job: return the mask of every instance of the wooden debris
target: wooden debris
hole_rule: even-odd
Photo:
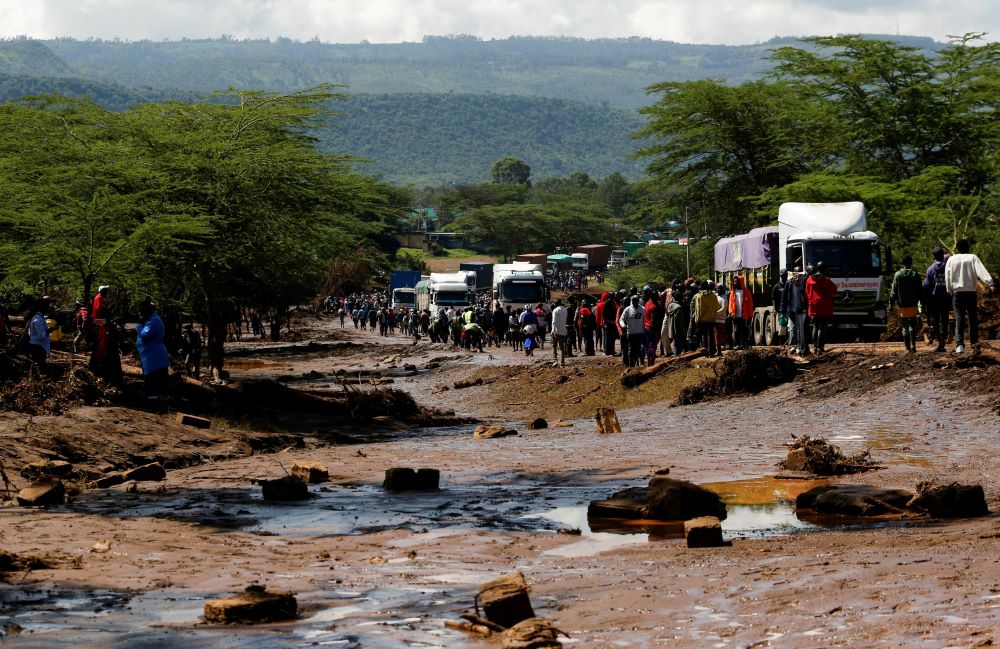
[[[599,408],[595,414],[595,418],[597,422],[597,434],[622,433],[621,427],[617,417],[616,412],[613,408]]]
[[[534,612],[531,606],[529,595],[529,588],[523,574],[519,571],[498,578],[481,585],[477,598],[478,606],[482,606],[483,615],[492,622],[505,628],[509,628],[524,620],[534,617]]]

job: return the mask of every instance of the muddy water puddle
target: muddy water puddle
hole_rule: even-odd
[[[856,447],[860,450],[868,449],[876,452],[875,460],[889,464],[898,464],[914,466],[924,468],[932,468],[934,465],[930,458],[916,451],[915,447],[920,443],[915,433],[897,430],[890,427],[878,426],[868,430],[844,432],[827,438],[831,443],[848,448]]]

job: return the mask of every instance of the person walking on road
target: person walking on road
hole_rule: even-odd
[[[805,292],[808,306],[807,311],[813,325],[813,344],[816,352],[825,352],[826,330],[833,315],[834,309],[834,298],[837,292],[837,286],[825,273],[825,265],[824,261],[818,261],[806,281]]]
[[[890,305],[897,305],[901,324],[904,343],[908,352],[916,352],[916,337],[919,324],[919,304],[922,287],[920,275],[912,269],[913,260],[911,255],[905,255],[902,260],[904,268],[900,269],[894,276],[890,291]]]
[[[27,351],[32,361],[41,369],[45,369],[48,357],[51,353],[51,333],[55,328],[49,328],[46,318],[52,301],[48,296],[44,296],[35,302],[31,310],[32,314],[27,326]]]
[[[924,295],[924,306],[927,314],[932,340],[937,342],[936,352],[945,351],[948,336],[949,318],[952,307],[952,300],[947,288],[946,279],[946,264],[947,258],[942,247],[938,246],[932,250],[933,263],[927,269],[923,285]]]
[[[567,325],[568,314],[567,309],[564,307],[561,299],[556,299],[551,315],[552,327],[552,333],[553,363],[563,367],[565,366],[566,351],[568,331],[568,323]]]
[[[955,353],[964,353],[964,326],[967,317],[969,325],[969,342],[973,345],[978,343],[977,280],[983,283],[992,291],[994,287],[993,279],[977,255],[970,253],[970,243],[964,239],[957,242],[956,246],[957,254],[952,255],[946,262],[945,277],[947,292],[953,296],[953,308],[955,312]]]

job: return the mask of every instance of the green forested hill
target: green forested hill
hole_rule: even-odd
[[[0,74],[11,75],[24,75],[57,76],[70,74],[70,67],[47,47],[43,42],[24,38],[18,38],[10,40],[0,40]]]
[[[512,155],[529,163],[534,179],[583,171],[598,179],[616,171],[637,178],[641,166],[628,158],[636,147],[630,135],[641,127],[640,118],[633,112],[554,99],[501,95],[397,94],[351,96],[342,110],[347,114],[322,136],[323,146],[335,151],[347,152],[373,160],[370,170],[394,182],[420,186],[456,182],[486,182],[490,176],[490,165],[500,157]]]
[[[148,88],[137,88],[70,77],[15,75],[7,75],[0,73],[0,103],[27,96],[36,96],[46,94],[57,94],[72,97],[87,95],[100,105],[110,110],[122,110],[140,103],[161,102],[170,99],[192,100],[197,93]]]
[[[486,41],[471,37],[428,37],[419,43],[379,44],[328,44],[317,41],[212,39],[162,42],[140,41],[136,42],[60,39],[44,41],[54,54],[73,70],[73,75],[110,83],[200,91],[225,88],[230,86],[289,90],[329,82],[347,85],[354,92],[376,94],[411,92],[489,93],[544,96],[633,109],[649,103],[643,88],[662,81],[712,78],[735,82],[758,78],[769,68],[766,58],[773,48],[796,41],[788,38],[743,46],[682,44],[645,38],[599,39],[520,37]],[[934,47],[931,39],[902,37],[907,43],[922,47]]]

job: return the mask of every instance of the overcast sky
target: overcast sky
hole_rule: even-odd
[[[23,35],[40,38],[65,36],[154,40],[211,37],[227,34],[239,38],[285,37],[346,43],[418,41],[425,35],[472,34],[488,39],[519,35],[563,35],[589,38],[639,36],[683,42],[740,44],[767,40],[772,37],[864,32],[868,33],[926,35],[943,41],[946,36],[974,31],[986,31],[994,41],[1000,31],[1000,0],[0,0],[0,37]]]

